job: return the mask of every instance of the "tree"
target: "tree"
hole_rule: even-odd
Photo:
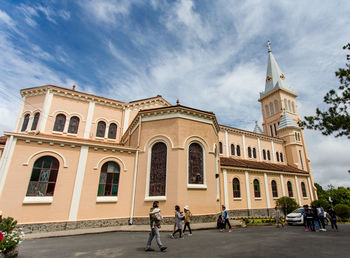
[[[318,107],[316,110],[316,116],[306,116],[304,121],[301,122],[301,126],[310,129],[319,130],[325,135],[329,135],[335,133],[335,137],[344,136],[350,137],[350,116],[349,112],[350,106],[350,56],[349,53],[346,57],[347,63],[345,64],[347,68],[340,68],[335,74],[339,79],[341,85],[339,86],[337,90],[333,89],[328,92],[324,97],[324,102],[330,106],[327,111],[323,112]],[[350,43],[346,45],[342,48],[350,50]]]
[[[334,206],[336,207],[334,208],[337,215],[338,216],[342,218],[349,218],[350,216],[350,207],[348,205],[342,204],[338,204]]]
[[[311,204],[312,207],[322,207],[326,210],[331,206],[329,202],[327,200],[323,199],[318,199],[320,200],[314,200]]]
[[[276,206],[283,212],[285,216],[289,213],[290,213],[296,209],[300,207],[299,206],[294,199],[293,199],[289,197],[283,196],[285,197],[282,197],[277,200],[276,201]]]

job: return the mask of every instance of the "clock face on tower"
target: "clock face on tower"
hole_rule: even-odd
[[[267,76],[266,78],[266,82],[268,82],[272,80],[272,77],[271,76]]]
[[[281,73],[280,77],[283,81],[285,78],[285,77],[283,73]]]

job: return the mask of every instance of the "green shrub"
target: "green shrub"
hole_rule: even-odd
[[[283,196],[285,197],[282,197],[277,200],[276,201],[276,205],[283,213],[285,217],[288,213],[290,213],[296,209],[300,207],[299,206],[294,199],[293,199],[289,197]]]
[[[330,207],[330,203],[326,200],[324,199],[320,199],[318,200],[314,200],[311,204],[311,206],[315,207],[319,208],[317,207],[322,207],[326,210]]]
[[[14,250],[15,250],[18,245],[21,241],[23,236],[21,230],[20,230],[16,228],[18,222],[11,217],[6,217],[8,218],[3,218],[2,222],[0,224],[0,230],[2,233],[4,238],[2,242],[0,242],[0,253],[2,253],[5,255]]]
[[[350,206],[343,204],[339,204],[335,205],[334,209],[336,213],[336,215],[343,219],[348,218],[350,217]]]

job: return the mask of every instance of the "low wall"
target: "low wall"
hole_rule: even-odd
[[[25,234],[31,233],[48,232],[61,231],[81,229],[98,228],[109,227],[121,226],[125,226],[129,224],[129,218],[118,218],[114,219],[108,219],[86,220],[78,221],[56,222],[21,224],[17,225],[22,228]],[[252,209],[250,210],[230,210],[229,212],[230,218],[241,217],[266,217],[273,216],[275,210],[271,209]],[[198,215],[192,216],[191,223],[197,224],[198,223],[205,223],[216,222],[218,217],[219,213],[218,214]],[[134,217],[132,223],[134,225],[145,225],[149,224],[149,217]],[[174,217],[164,217],[162,223],[166,225],[170,225],[174,224]]]

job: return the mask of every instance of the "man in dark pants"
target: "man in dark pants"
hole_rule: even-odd
[[[155,250],[151,248],[151,244],[154,237],[156,237],[157,244],[161,251],[163,251],[167,249],[167,247],[162,245],[160,238],[159,228],[161,227],[160,224],[160,222],[162,218],[160,211],[160,210],[158,207],[159,204],[157,200],[153,202],[153,206],[150,210],[149,217],[150,215],[150,222],[151,232],[149,233],[149,237],[145,251],[153,251]]]

